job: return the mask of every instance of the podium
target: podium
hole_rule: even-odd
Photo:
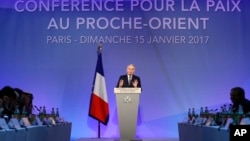
[[[114,88],[114,92],[116,96],[117,109],[118,113],[118,117],[120,136],[120,140],[118,141],[139,141],[137,140],[136,139],[136,131],[137,119],[138,113],[139,99],[141,92],[141,88]]]

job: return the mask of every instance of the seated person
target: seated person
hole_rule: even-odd
[[[239,107],[241,104],[243,112],[245,114],[247,114],[248,113],[249,115],[250,111],[250,102],[249,100],[245,98],[245,92],[243,88],[239,87],[234,87],[233,89],[232,87],[230,94],[230,98],[233,104],[232,108],[232,112],[234,113],[238,113],[239,111]]]
[[[3,102],[2,98],[0,98],[0,119],[2,116],[2,112],[4,111]]]

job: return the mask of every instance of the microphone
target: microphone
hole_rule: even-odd
[[[34,106],[38,114],[39,113],[41,112],[39,108],[36,106]]]
[[[35,106],[32,105],[32,111],[34,111],[34,114],[37,114],[37,108],[36,110]],[[32,113],[33,115],[33,112]]]

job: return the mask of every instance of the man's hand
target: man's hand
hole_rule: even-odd
[[[132,84],[134,86],[132,87],[137,87],[138,83],[138,81],[139,80],[135,79]]]
[[[119,87],[122,87],[124,83],[125,82],[121,79],[119,82]]]

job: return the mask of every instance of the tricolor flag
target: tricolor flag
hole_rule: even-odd
[[[104,74],[102,61],[101,46],[99,46],[98,49],[98,58],[96,67],[94,80],[92,92],[90,102],[89,112],[89,116],[90,116],[95,119],[106,125],[108,123],[109,117],[109,110],[107,93],[106,88],[105,79]]]

